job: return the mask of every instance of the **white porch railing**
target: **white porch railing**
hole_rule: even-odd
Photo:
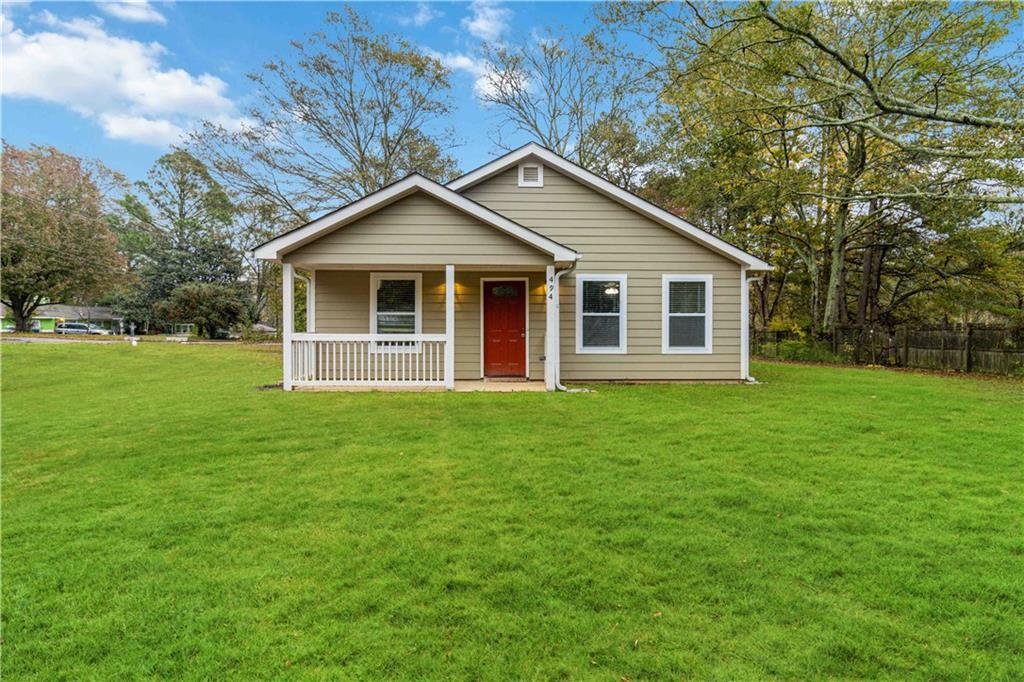
[[[291,336],[291,376],[293,386],[378,386],[383,387],[446,386],[446,334],[348,334],[296,333]]]

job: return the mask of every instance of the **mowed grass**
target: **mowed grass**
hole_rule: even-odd
[[[766,678],[1019,679],[1024,676],[1024,395],[1022,384],[855,369],[754,364],[762,385],[603,386],[590,394],[290,393],[256,388],[279,379],[279,355],[273,348],[229,346],[3,345],[3,672],[6,679],[214,678],[513,679],[759,679]]]

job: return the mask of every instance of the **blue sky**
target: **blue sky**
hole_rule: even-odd
[[[82,157],[96,158],[138,180],[179,134],[202,117],[228,122],[239,119],[253,90],[245,76],[271,58],[288,53],[288,43],[318,29],[326,12],[341,7],[338,3],[300,2],[5,3],[3,17],[3,67],[2,138],[15,145],[48,144]],[[490,113],[475,99],[474,84],[480,73],[475,53],[483,39],[526,40],[534,30],[546,27],[581,29],[593,24],[591,3],[505,3],[479,0],[467,3],[381,2],[352,3],[380,31],[397,32],[442,56],[453,69],[453,100],[456,110],[450,122],[463,144],[454,152],[464,171],[479,165],[497,151],[484,133],[494,125]]]

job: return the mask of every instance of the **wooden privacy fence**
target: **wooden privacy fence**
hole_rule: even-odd
[[[833,335],[814,340],[807,336],[790,331],[754,330],[751,335],[751,351],[753,355],[768,358],[821,360],[954,371],[1002,374],[1024,374],[1024,330],[992,325],[969,325],[902,327],[894,329],[864,326],[839,326]]]

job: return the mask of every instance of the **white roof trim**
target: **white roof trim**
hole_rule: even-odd
[[[448,188],[460,192],[510,167],[518,165],[524,158],[533,157],[601,193],[669,228],[674,230],[747,267],[751,270],[762,271],[772,270],[771,265],[709,233],[702,230],[673,214],[613,184],[535,143],[529,143],[449,183]]]
[[[577,252],[515,222],[421,175],[411,175],[382,189],[256,247],[253,252],[257,259],[276,261],[286,254],[316,239],[326,233],[373,212],[408,195],[421,191],[499,230],[552,256],[554,261],[575,261],[580,257]]]

